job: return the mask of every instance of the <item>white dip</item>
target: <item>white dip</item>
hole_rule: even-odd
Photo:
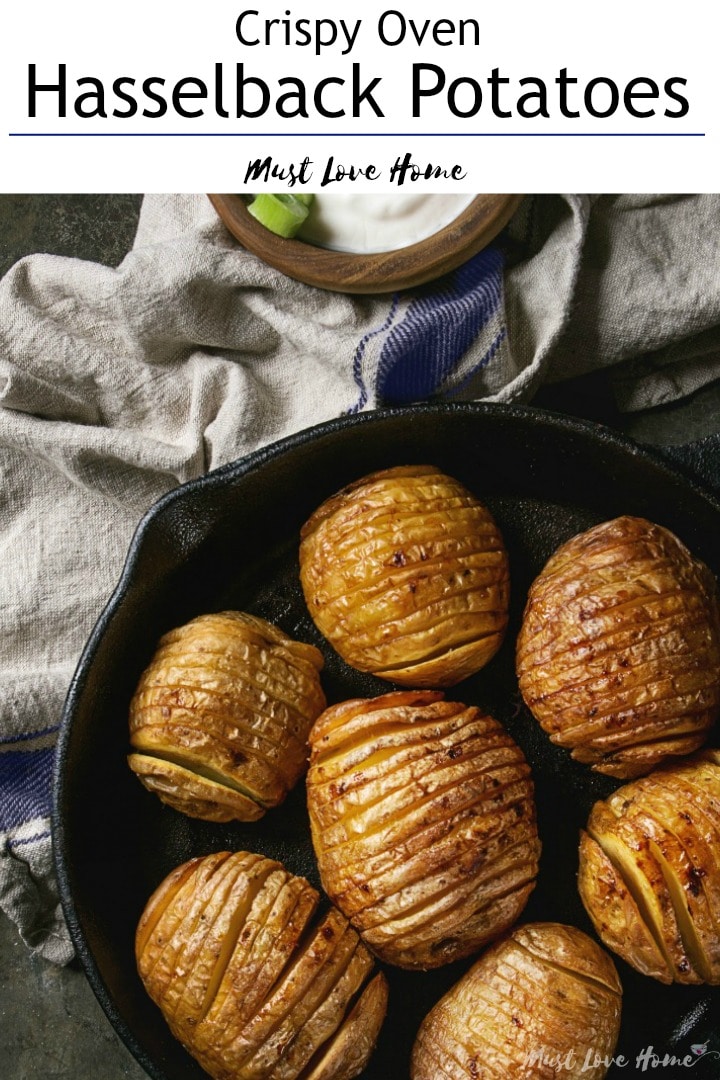
[[[472,194],[386,194],[320,194],[315,196],[309,214],[299,234],[301,239],[329,249],[358,253],[376,253],[405,247],[428,237],[453,221],[476,196]]]

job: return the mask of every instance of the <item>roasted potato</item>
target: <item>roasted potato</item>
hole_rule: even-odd
[[[139,683],[130,706],[131,767],[145,785],[168,804],[190,816],[218,822],[258,820],[268,808],[278,805],[307,768],[307,733],[326,703],[319,676],[324,659],[316,647],[293,640],[267,621],[244,613],[228,611],[199,617],[165,635]]]
[[[571,749],[572,757],[598,771],[624,780],[645,774],[662,761],[697,750],[704,742],[720,708],[720,629],[716,583],[710,571],[667,529],[640,518],[624,516],[599,525],[569,540],[553,555],[531,587],[517,644],[517,671],[523,700],[555,744]]]
[[[215,1080],[350,1080],[361,1072],[370,1057],[386,1012],[387,984],[384,975],[375,972],[373,959],[345,918],[334,909],[318,914],[318,893],[303,879],[287,872],[280,864],[257,854],[223,852],[193,859],[179,867],[160,884],[144,910],[135,935],[138,971],[148,993],[159,1007],[173,1034]]]
[[[540,851],[530,770],[519,748],[499,723],[476,707],[445,701],[440,690],[392,692],[371,700],[352,700],[327,709],[312,727],[307,792],[312,838],[324,889],[381,959],[404,968],[432,969],[470,954],[508,928],[517,919],[534,887]]]
[[[720,751],[709,749],[681,763],[667,765],[624,786],[593,807],[586,828],[581,835],[578,884],[581,898],[602,941],[635,969],[664,983],[720,984]]]
[[[421,1025],[412,1053],[411,1080],[466,1080],[473,1077],[485,1080],[551,1080],[560,1076],[599,1080],[605,1075],[619,1035],[622,989],[613,961],[590,937],[574,927],[553,923],[532,923],[518,927],[488,950],[430,1012]]]
[[[300,562],[301,580],[307,606],[319,630],[349,666],[401,685],[415,688],[451,686],[482,668],[500,647],[508,620],[509,579],[508,560],[501,535],[488,510],[458,481],[427,465],[391,468],[360,479],[323,503],[301,530]]]

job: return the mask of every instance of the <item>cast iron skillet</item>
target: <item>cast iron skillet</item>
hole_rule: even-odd
[[[486,669],[449,692],[457,700],[481,703],[505,723],[524,750],[534,771],[543,853],[538,883],[522,919],[559,920],[591,930],[576,893],[577,840],[592,803],[618,784],[594,775],[551,745],[519,700],[513,668],[513,645],[528,586],[556,546],[576,532],[622,512],[646,516],[672,529],[719,574],[720,501],[688,473],[606,429],[533,409],[479,404],[406,407],[343,418],[303,432],[171,492],[147,513],[133,540],[122,577],[84,651],[66,700],[55,775],[54,840],[62,900],[77,952],[100,1003],[131,1052],[154,1080],[196,1080],[205,1075],[173,1038],[139,982],[134,966],[133,939],[136,922],[151,891],[173,867],[195,854],[225,849],[248,849],[266,853],[319,884],[309,841],[302,785],[258,824],[217,826],[185,819],[147,793],[126,766],[128,701],[161,633],[199,613],[235,607],[259,614],[322,648],[327,658],[323,681],[330,701],[385,692],[389,685],[351,670],[321,641],[306,611],[296,577],[299,526],[325,497],[370,470],[402,463],[433,463],[456,476],[489,504],[505,536],[511,560],[512,589],[511,625],[503,648]],[[661,986],[617,961],[625,992],[622,1029],[618,1050],[630,1064],[611,1067],[610,1077],[624,1077],[643,1068],[669,1078],[685,1075],[687,1066],[654,1066],[649,1054],[695,1057],[692,1047],[707,1045],[704,1060],[696,1060],[698,1078],[720,1077],[720,989]],[[377,1050],[364,1076],[377,1080],[404,1080],[413,1038],[423,1015],[470,964],[466,961],[433,973],[405,973],[390,968],[390,1007]]]

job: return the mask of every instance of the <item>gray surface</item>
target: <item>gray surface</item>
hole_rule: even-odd
[[[2,1080],[141,1080],[146,1076],[114,1034],[79,968],[72,966],[60,970],[30,956],[11,923],[0,915],[0,1064]],[[23,255],[38,251],[81,257],[117,265],[133,241],[140,201],[138,195],[0,195],[0,275]],[[680,444],[720,430],[720,382],[678,406],[622,417],[615,409],[605,374],[542,389],[535,404],[610,424],[642,441],[660,444]]]

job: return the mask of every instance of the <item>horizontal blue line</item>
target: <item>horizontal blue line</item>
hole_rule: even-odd
[[[7,843],[9,848],[19,847],[23,845],[35,843],[40,840],[50,837],[51,831],[47,830],[26,838],[8,838]]]
[[[31,137],[35,138],[56,137],[144,137],[152,138],[165,137],[216,138],[214,137],[267,138],[299,137],[304,138],[374,138],[381,137],[404,138],[469,138],[484,137],[491,138],[514,137],[627,137],[631,138],[654,137],[707,137],[705,132],[497,132],[469,132],[459,133],[445,132],[433,133],[391,132],[343,133],[339,132],[327,133],[285,132],[260,133],[248,132],[8,132],[9,137]]]
[[[59,731],[59,725],[53,725],[37,731],[33,731],[19,734],[5,738],[0,738],[0,745],[9,745],[26,741],[34,740]]]

